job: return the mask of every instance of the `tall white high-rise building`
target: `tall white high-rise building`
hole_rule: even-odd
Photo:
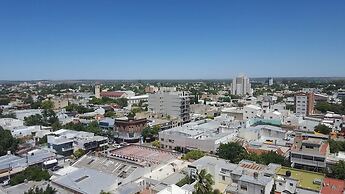
[[[268,85],[271,86],[274,84],[274,81],[272,77],[271,77],[269,78],[268,79]]]
[[[239,75],[233,79],[232,86],[232,91],[231,91],[233,95],[237,95],[242,96],[249,94],[247,95],[252,95],[252,91],[251,86],[249,79],[244,75]]]

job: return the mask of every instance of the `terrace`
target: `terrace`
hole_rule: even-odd
[[[286,177],[286,172],[288,171],[292,172],[291,173],[290,179],[291,178],[298,181],[298,187],[304,189],[316,191],[320,191],[321,187],[321,184],[316,184],[316,182],[322,182],[325,176],[323,174],[319,173],[313,172],[297,169],[296,169],[284,167],[277,169],[276,174],[281,176]]]

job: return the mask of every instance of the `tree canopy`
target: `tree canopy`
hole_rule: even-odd
[[[337,114],[345,114],[345,99],[342,99],[342,104],[334,104],[326,102],[318,102],[315,107],[315,109],[321,111],[319,112],[326,113],[327,111],[331,111]]]
[[[345,161],[341,161],[343,160],[340,161],[331,167],[331,173],[328,174],[329,177],[331,177],[339,179],[345,179]]]
[[[86,113],[89,112],[93,112],[94,110],[95,109],[85,107],[80,105],[74,104],[69,104],[66,108],[65,106],[66,111],[70,111],[70,112],[74,111],[80,114]]]
[[[28,191],[24,192],[24,194],[56,194],[57,192],[57,190],[56,189],[52,187],[48,184],[46,188],[45,189],[37,187],[30,188]]]
[[[212,191],[212,186],[214,183],[214,181],[212,175],[208,173],[207,172],[205,169],[203,169],[197,174],[196,179],[196,183],[194,186],[195,192],[194,190],[193,194],[210,194]]]
[[[110,104],[114,103],[115,104],[119,105],[120,107],[124,107],[128,106],[128,100],[126,98],[122,98],[114,99],[107,97],[103,97],[98,99],[98,98],[93,97],[89,102],[91,104],[99,105]]]
[[[204,155],[205,157],[205,153],[199,150],[192,150],[186,153],[186,154],[182,156],[182,159],[187,160],[191,160],[189,159],[196,160],[197,160],[203,157]]]
[[[158,136],[159,130],[160,132],[160,127],[158,126],[154,126],[152,127],[148,127],[144,128],[142,132],[142,136],[144,140],[145,141],[149,139],[149,140],[153,139]]]
[[[246,157],[246,150],[239,144],[234,142],[230,142],[226,144],[220,144],[220,145],[217,150],[217,155],[221,158],[229,160],[232,163],[237,163]]]
[[[330,151],[332,153],[338,153],[340,151],[345,151],[345,141],[336,141],[331,139],[330,141],[329,139]]]
[[[77,158],[79,158],[83,156],[84,154],[85,156],[85,151],[83,149],[79,149],[77,150],[72,154]]]
[[[93,133],[97,135],[102,135],[102,130],[101,130],[97,121],[93,121],[86,125],[85,125],[81,123],[76,123],[70,122],[63,126],[63,128],[69,129],[77,131],[84,131]]]
[[[43,170],[42,168],[35,166],[30,166],[23,171],[11,177],[10,181],[10,185],[16,185],[22,183],[26,180],[30,181],[34,181],[49,180],[50,176],[47,170]]]
[[[4,130],[0,125],[0,156],[6,155],[7,153],[7,151],[11,151],[13,153],[15,152],[19,143],[19,141],[15,138],[14,138],[9,130]]]
[[[320,124],[316,126],[315,125],[314,131],[320,133],[327,135],[332,131],[332,129],[325,125],[321,124]]]
[[[233,163],[237,163],[244,159],[254,161],[258,163],[268,165],[269,163],[273,163],[280,164],[284,166],[290,166],[290,162],[283,156],[280,155],[275,152],[271,151],[272,152],[264,153],[259,155],[254,153],[249,153],[239,144],[234,142],[230,142],[230,143],[220,145],[217,151],[217,155],[221,158],[229,160]]]

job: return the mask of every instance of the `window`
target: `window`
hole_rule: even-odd
[[[293,183],[288,184],[291,186],[293,186]]]
[[[164,138],[161,138],[161,141],[164,141]]]
[[[225,176],[222,176],[222,180],[225,181]]]
[[[280,186],[282,186],[282,183],[279,183]]]
[[[324,158],[318,157],[314,157],[315,162],[316,161],[323,162],[326,160]]]
[[[297,154],[291,154],[291,157],[296,158],[301,158],[301,155]]]
[[[313,160],[313,157],[311,156],[303,155],[302,158],[308,160]]]
[[[247,186],[245,185],[241,185],[241,190],[243,190],[247,191]]]

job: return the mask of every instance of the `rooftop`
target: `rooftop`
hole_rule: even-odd
[[[344,180],[329,178],[325,178],[323,182],[323,186],[320,192],[322,194],[343,194],[345,190],[345,182]]]
[[[111,156],[124,159],[129,160],[142,165],[150,164],[150,165],[154,164],[158,164],[165,163],[170,160],[175,159],[180,155],[180,154],[168,151],[166,151],[149,147],[142,146],[136,145],[130,145],[111,151]]]
[[[325,176],[324,174],[308,171],[298,169],[283,167],[277,169],[276,173],[281,176],[286,177],[286,172],[289,171],[291,172],[291,178],[295,180],[299,181],[298,186],[299,187],[305,189],[313,190],[316,191],[320,191],[321,187],[321,185],[317,184],[314,183],[314,180],[321,180],[321,182],[322,182]]]
[[[141,168],[133,163],[132,164],[127,162],[111,158],[100,156],[89,155],[91,154],[84,156],[77,161],[73,166],[73,167],[82,168],[87,168],[96,170],[99,172],[110,174],[120,178],[126,178],[138,169]]]
[[[52,180],[52,182],[60,186],[65,187],[79,193],[100,193],[102,189],[107,191],[115,186],[117,186],[117,178],[113,176],[100,172],[96,170],[84,168],[80,168],[67,174]]]

